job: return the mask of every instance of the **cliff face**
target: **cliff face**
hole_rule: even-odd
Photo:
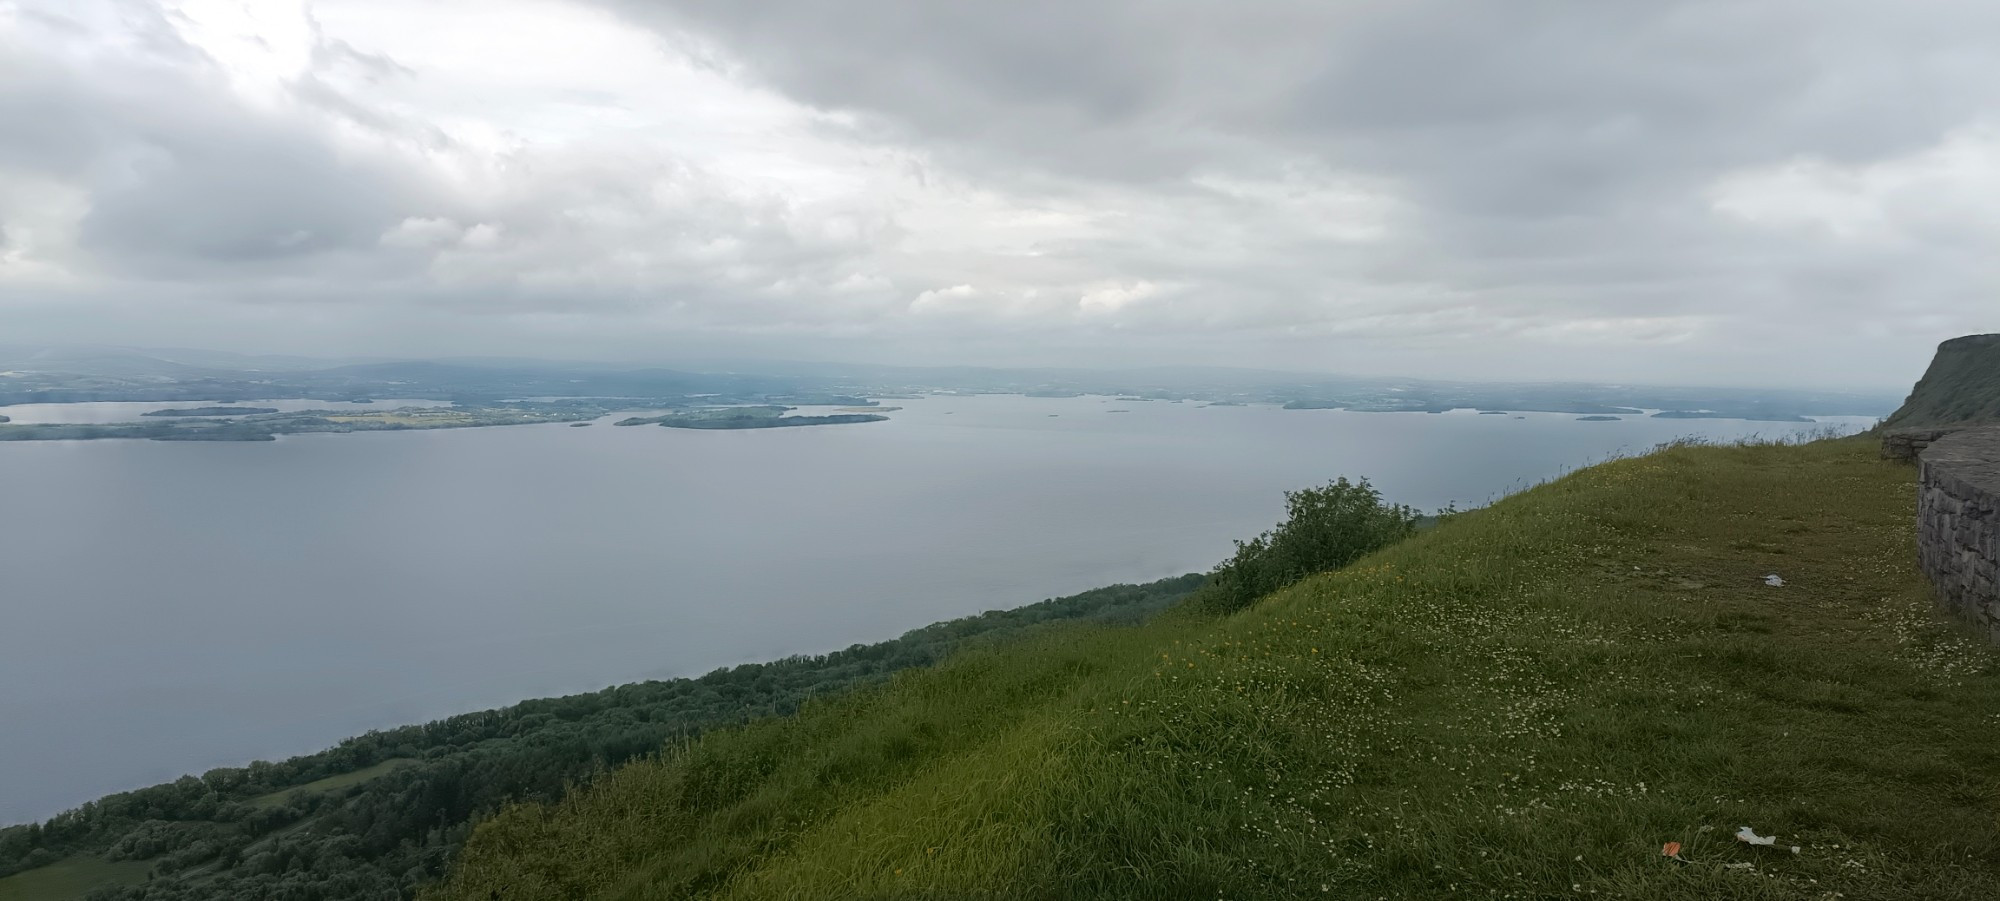
[[[1888,428],[1905,428],[2000,421],[2000,334],[1983,334],[1950,339],[1941,344],[1930,366],[1903,405],[1882,424]]]

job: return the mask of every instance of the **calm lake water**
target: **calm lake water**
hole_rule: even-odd
[[[1282,514],[1282,491],[1345,475],[1369,477],[1393,500],[1418,506],[1475,505],[1572,468],[1679,436],[1782,435],[1814,426],[1726,421],[1577,422],[1572,415],[1376,414],[1127,401],[980,396],[898,400],[891,421],[862,425],[723,432],[561,425],[290,437],[271,443],[105,441],[0,443],[0,824],[40,818],[99,795],[217,767],[314,751],[352,734],[511,702],[883,639],[926,623],[1096,587],[1207,568]],[[71,409],[6,408],[17,419],[131,417],[130,405],[71,405]],[[1871,420],[1828,419],[1849,430]]]

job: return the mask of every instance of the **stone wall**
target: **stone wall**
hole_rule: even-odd
[[[1942,603],[2000,644],[2000,426],[1955,431],[1930,443],[1919,458],[1918,544],[1921,566],[1933,584]]]
[[[1940,438],[1965,427],[1963,425],[1949,427],[1911,428],[1887,430],[1881,433],[1881,454],[1882,458],[1906,462],[1915,462],[1923,451]]]

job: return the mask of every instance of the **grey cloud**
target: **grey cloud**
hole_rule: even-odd
[[[472,313],[593,310],[608,313],[701,300],[726,316],[733,298],[781,280],[835,267],[839,256],[866,248],[801,240],[780,206],[752,206],[714,190],[707,172],[636,149],[630,152],[521,148],[501,159],[508,172],[479,197],[441,187],[423,157],[453,152],[453,142],[430,123],[359,102],[338,88],[338,77],[412,78],[408,66],[316,35],[312,68],[286,84],[271,109],[254,108],[229,89],[204,55],[180,42],[166,20],[142,4],[121,4],[152,53],[85,66],[26,57],[0,87],[0,116],[40,126],[0,133],[0,199],[10,186],[63,185],[80,193],[85,211],[76,225],[76,250],[93,273],[120,278],[205,284],[214,296],[256,297],[258,303],[417,303]],[[406,221],[436,222],[451,233],[449,242],[401,248],[385,238]],[[345,125],[370,135],[364,146],[340,146],[334,130]]]
[[[1656,376],[1690,358],[1652,349],[1691,341],[1738,377],[1844,372],[1836,356],[1867,338],[1920,349],[1950,331],[1990,328],[1994,232],[1967,226],[1986,214],[1981,200],[1883,178],[1883,221],[1839,235],[1789,208],[1763,218],[1719,208],[1718,183],[1804,158],[1839,169],[1826,191],[1851,191],[1849,168],[1898,162],[1989,120],[2000,103],[2000,7],[1978,0],[1885,4],[1860,0],[1538,0],[1509,4],[1406,0],[1215,3],[1208,0],[1052,0],[967,4],[906,0],[588,0],[791,100],[836,113],[813,126],[827,146],[897,159],[909,184],[890,179],[834,198],[762,188],[656,145],[589,141],[497,151],[478,191],[446,184],[427,160],[464,151],[435,121],[355,87],[418,83],[434,74],[324,34],[281,112],[248,108],[165,24],[142,33],[140,61],[90,66],[16,61],[0,67],[0,118],[38,125],[0,133],[0,204],[37,183],[72,185],[90,199],[77,241],[100,271],[261,303],[377,305],[381,322],[438,316],[556,317],[631,344],[626,326],[679,335],[784,336],[812,355],[814,334],[855,335],[855,354],[979,352],[1085,353],[1112,358],[1257,358],[1390,360],[1399,349],[1506,367],[1593,334],[1605,345],[1565,356],[1579,366],[1644,360]],[[659,115],[571,86],[563,102],[626,116]],[[351,153],[334,132],[368,134],[375,151]],[[30,232],[0,213],[11,247]],[[1005,217],[1041,217],[1055,225],[1006,227]]]
[[[0,89],[0,118],[36,126],[0,133],[0,178],[62,181],[85,193],[88,210],[79,223],[78,245],[103,271],[174,278],[239,277],[244,266],[371,246],[380,232],[427,202],[421,187],[377,160],[342,160],[312,127],[245,108],[217,83],[220,77],[150,9],[136,4],[123,7],[147,53],[109,56],[87,67],[20,61]]]
[[[317,143],[284,133],[205,130],[173,134],[156,132],[125,166],[137,178],[130,184],[101,187],[83,224],[82,246],[116,269],[159,264],[166,272],[204,273],[206,264],[236,264],[371,247],[381,232],[399,221],[416,193],[389,174],[343,163]]]
[[[1226,3],[1059,0],[969,5],[903,0],[789,0],[752,4],[707,0],[602,0],[636,21],[712,35],[759,75],[794,97],[874,116],[889,130],[954,148],[956,160],[991,178],[1021,180],[1028,171],[1169,184],[1205,169],[1257,166],[1294,156],[1385,179],[1421,208],[1421,228],[1437,256],[1482,255],[1509,243],[1524,218],[1586,218],[1583,228],[1619,230],[1630,244],[1704,251],[1706,223],[1689,221],[1701,184],[1727,170],[1809,153],[1849,163],[1918,150],[1991,107],[2000,67],[1992,46],[2000,9],[1975,0],[1904,5],[1796,0],[1617,3],[1571,0],[1492,5],[1424,0]]]
[[[1626,174],[1810,150],[1845,160],[1877,157],[1920,146],[1992,99],[1974,77],[1999,69],[1988,50],[2000,10],[1976,0],[1889,6],[1857,0],[1680,0],[1661,4],[1556,0],[1511,4],[1467,4],[1437,0],[1301,0],[1236,4],[1142,0],[1034,0],[1005,4],[939,4],[913,0],[783,0],[754,4],[707,0],[598,0],[636,21],[711,34],[761,76],[791,95],[822,106],[876,113],[927,136],[972,142],[1058,168],[1107,162],[1068,154],[1109,133],[1152,138],[1123,148],[1144,172],[1148,156],[1217,147],[1201,138],[1271,141],[1389,170],[1440,159],[1459,171],[1488,160],[1494,173],[1546,173],[1554,184],[1610,179],[1603,155],[1642,153]]]

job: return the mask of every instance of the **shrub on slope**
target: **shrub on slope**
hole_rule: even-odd
[[[1257,600],[1313,574],[1334,570],[1415,534],[1421,517],[1410,507],[1385,503],[1366,478],[1354,483],[1343,477],[1325,485],[1286,493],[1287,517],[1280,525],[1250,540],[1237,542],[1233,556],[1216,567],[1195,601],[1210,612],[1231,612],[1249,606]]]

